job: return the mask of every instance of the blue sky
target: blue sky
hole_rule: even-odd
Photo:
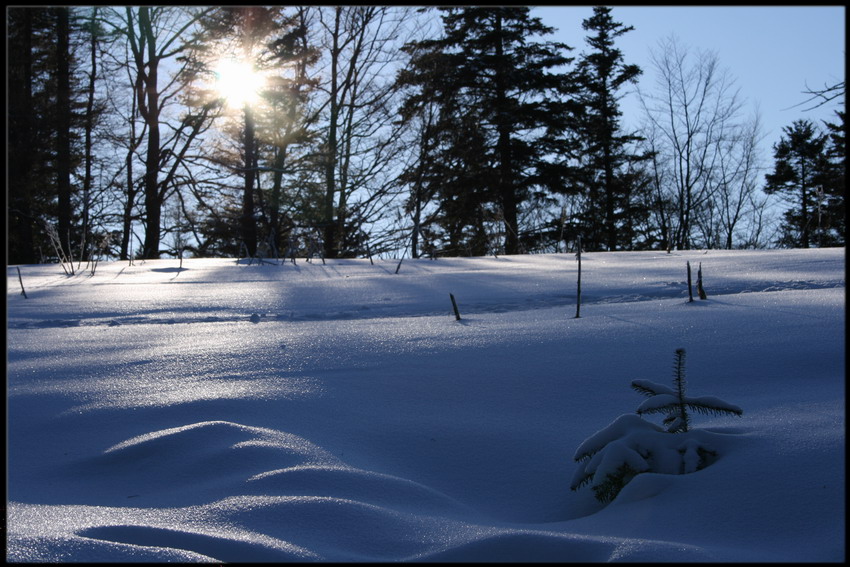
[[[835,103],[815,111],[803,112],[807,105],[793,107],[806,100],[805,87],[818,88],[844,80],[845,66],[845,6],[839,6],[613,6],[613,19],[636,29],[618,38],[617,44],[622,51],[626,62],[639,65],[645,71],[640,81],[641,89],[651,89],[655,83],[654,71],[650,62],[650,49],[656,49],[660,40],[675,34],[681,43],[693,49],[707,49],[717,52],[720,66],[729,70],[747,103],[748,110],[758,103],[765,136],[764,151],[766,160],[772,160],[771,146],[781,138],[782,128],[803,117],[819,123],[821,119],[833,119],[839,106]],[[548,6],[533,8],[532,13],[557,30],[549,39],[566,43],[576,56],[589,49],[585,41],[586,31],[582,29],[581,22],[592,15],[592,6]],[[624,125],[637,122],[639,107],[630,95],[623,100]]]

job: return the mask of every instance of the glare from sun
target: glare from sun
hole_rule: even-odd
[[[263,78],[253,68],[252,64],[232,59],[223,59],[215,66],[216,86],[219,94],[229,107],[240,109],[247,105],[251,105],[258,100],[260,91],[263,85]]]

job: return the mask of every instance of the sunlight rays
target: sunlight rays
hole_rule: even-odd
[[[240,109],[247,105],[252,105],[258,102],[260,98],[260,94],[265,82],[264,77],[256,71],[251,63],[234,59],[222,59],[215,66],[215,87],[219,94],[224,100],[228,107],[235,109]]]

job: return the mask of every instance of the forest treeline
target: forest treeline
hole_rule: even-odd
[[[328,258],[389,254],[433,257],[566,251],[580,242],[585,250],[844,246],[844,112],[836,112],[834,122],[793,121],[765,160],[758,113],[748,111],[733,81],[712,52],[695,50],[670,37],[653,50],[654,88],[638,91],[642,109],[639,129],[624,130],[620,102],[643,71],[618,49],[618,37],[635,30],[617,21],[611,7],[588,8],[581,47],[549,41],[553,31],[526,7],[458,7],[324,6],[300,7],[100,6],[8,8],[7,264],[38,263],[59,258],[157,258],[163,255],[287,257],[318,254]],[[221,62],[251,67],[251,74],[225,76]],[[769,203],[785,209],[780,219],[768,218]],[[812,93],[830,99],[835,91]]]

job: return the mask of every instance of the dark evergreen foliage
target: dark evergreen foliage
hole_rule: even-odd
[[[191,86],[185,101],[197,110],[209,105],[219,106],[218,93],[200,88],[205,78],[214,74],[214,65],[221,59],[251,60],[259,73],[285,67],[291,71],[285,74],[271,73],[260,96],[260,103],[238,110],[238,118],[219,122],[219,127],[232,143],[219,145],[213,154],[217,165],[230,175],[240,177],[239,214],[234,217],[232,187],[223,187],[215,200],[203,206],[203,221],[196,226],[202,240],[199,247],[200,253],[238,251],[243,243],[248,254],[252,256],[261,248],[281,253],[289,248],[290,232],[297,223],[315,224],[317,216],[308,203],[298,202],[285,174],[295,173],[306,158],[296,148],[310,143],[314,135],[301,120],[306,99],[316,85],[316,80],[306,78],[306,70],[318,57],[317,50],[307,42],[307,29],[301,12],[287,14],[279,7],[223,7],[206,15],[202,21],[202,40],[187,58],[191,71]],[[297,185],[301,194],[316,195],[307,179],[290,175],[289,180]],[[227,215],[221,215],[220,201],[226,201]]]
[[[632,249],[636,235],[633,227],[648,217],[649,212],[637,195],[648,190],[648,180],[637,167],[650,157],[635,150],[633,145],[643,139],[639,135],[621,132],[619,102],[621,89],[641,75],[641,69],[637,65],[626,64],[622,53],[615,45],[615,39],[634,29],[613,20],[611,8],[596,6],[592,17],[582,21],[583,28],[590,33],[585,40],[592,50],[580,56],[573,76],[578,89],[575,99],[581,109],[576,127],[581,146],[581,160],[576,169],[575,183],[586,197],[584,208],[576,215],[586,251],[601,250]]]
[[[567,173],[557,162],[568,158],[571,146],[568,137],[574,108],[566,96],[573,87],[561,68],[572,61],[563,55],[571,49],[563,44],[533,40],[533,36],[547,36],[552,30],[530,15],[528,7],[442,7],[443,38],[426,40],[404,46],[412,59],[409,67],[399,74],[398,85],[412,90],[402,111],[403,120],[437,109],[426,133],[428,154],[420,161],[416,187],[418,199],[427,194],[437,201],[438,212],[429,221],[443,229],[445,244],[441,252],[446,255],[479,254],[500,250],[510,254],[522,251],[523,234],[519,219],[523,206],[537,188],[561,188]],[[504,239],[497,244],[491,241],[487,227],[500,226]]]
[[[822,206],[826,219],[824,225],[824,246],[846,246],[846,208],[845,204],[846,186],[846,131],[845,112],[837,110],[836,115],[838,120],[834,122],[825,122],[829,138],[827,144],[827,177],[824,187],[824,202]]]
[[[830,213],[842,211],[843,203],[843,184],[840,180],[839,168],[831,166],[827,150],[828,135],[820,132],[810,120],[796,120],[792,125],[783,129],[784,134],[781,140],[774,145],[774,167],[772,172],[767,174],[765,190],[768,194],[780,193],[795,204],[785,212],[781,238],[778,243],[784,246],[808,248],[835,245],[843,241],[843,233],[836,234],[834,228],[843,228],[842,220],[835,222]]]
[[[13,263],[37,263],[53,255],[51,241],[46,232],[46,223],[55,225],[64,254],[79,256],[82,236],[79,224],[79,187],[74,173],[83,161],[83,150],[80,131],[86,118],[95,114],[94,108],[86,114],[86,87],[82,82],[77,53],[84,23],[68,7],[12,7],[7,10],[8,139],[7,206],[8,262]]]
[[[634,380],[631,387],[639,393],[650,398],[637,409],[638,415],[658,413],[666,414],[663,422],[667,427],[667,432],[688,432],[690,423],[689,410],[704,414],[715,415],[742,415],[742,410],[737,406],[714,397],[691,397],[686,395],[685,364],[685,350],[680,348],[675,351],[675,355],[673,379],[673,389],[666,387],[647,380]]]

